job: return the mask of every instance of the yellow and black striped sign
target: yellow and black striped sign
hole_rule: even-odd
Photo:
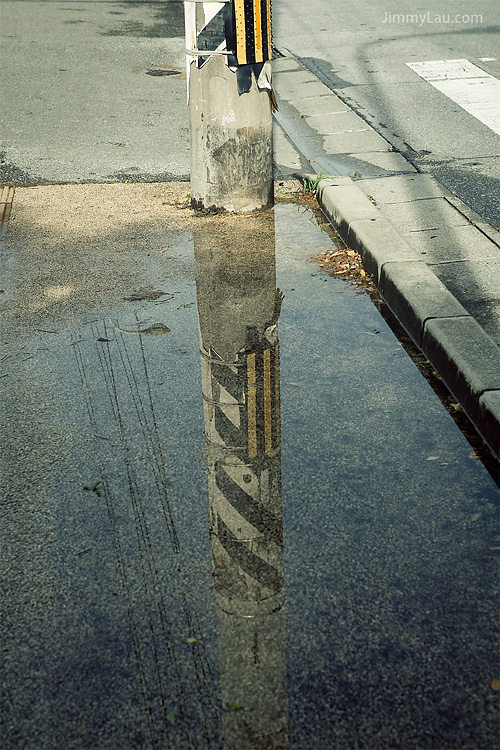
[[[238,65],[244,65],[264,62],[272,58],[271,39],[271,0],[234,0],[236,40],[236,56]]]

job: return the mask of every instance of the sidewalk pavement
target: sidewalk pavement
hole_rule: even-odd
[[[414,341],[422,350],[495,454],[500,457],[500,233],[428,174],[419,173],[377,133],[288,51],[284,57],[274,61],[274,83],[280,106],[276,119],[282,129],[275,127],[275,160],[284,170],[314,173],[309,179],[317,183],[317,196],[323,210],[349,246],[361,254],[366,271],[372,275],[383,298]]]

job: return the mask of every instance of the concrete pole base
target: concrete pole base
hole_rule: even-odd
[[[199,69],[195,63],[191,63],[189,79],[189,113],[191,148],[191,203],[193,207],[208,210],[223,210],[231,212],[246,212],[268,207],[273,204],[273,181],[272,116],[270,99],[267,90],[260,90],[254,80],[249,92],[239,95],[235,73],[230,70],[222,57],[213,56]]]

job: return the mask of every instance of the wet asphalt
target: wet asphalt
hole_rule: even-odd
[[[188,210],[188,154],[182,3],[1,3],[3,87],[1,181],[16,187],[8,193],[2,233],[1,334],[2,463],[1,468],[2,746],[9,750],[191,748],[251,749],[488,750],[496,745],[498,722],[498,488],[366,294],[346,281],[325,275],[309,258],[331,249],[333,240],[322,216],[288,203],[253,217],[203,216]],[[279,131],[280,168],[296,171],[305,165]]]
[[[367,295],[356,286],[322,273],[309,258],[333,248],[323,217],[299,205],[278,204],[270,211],[247,217],[197,215],[186,206],[187,184],[158,184],[42,186],[16,189],[4,254],[2,353],[3,447],[2,479],[3,743],[6,748],[254,748],[488,748],[493,747],[497,732],[498,491],[493,481]]]

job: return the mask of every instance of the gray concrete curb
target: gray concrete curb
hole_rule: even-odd
[[[474,318],[465,309],[373,204],[349,177],[321,179],[317,187],[317,198],[322,209],[347,244],[360,253],[367,273],[371,274],[384,300],[416,344],[424,353],[496,456],[500,457],[500,349]]]

